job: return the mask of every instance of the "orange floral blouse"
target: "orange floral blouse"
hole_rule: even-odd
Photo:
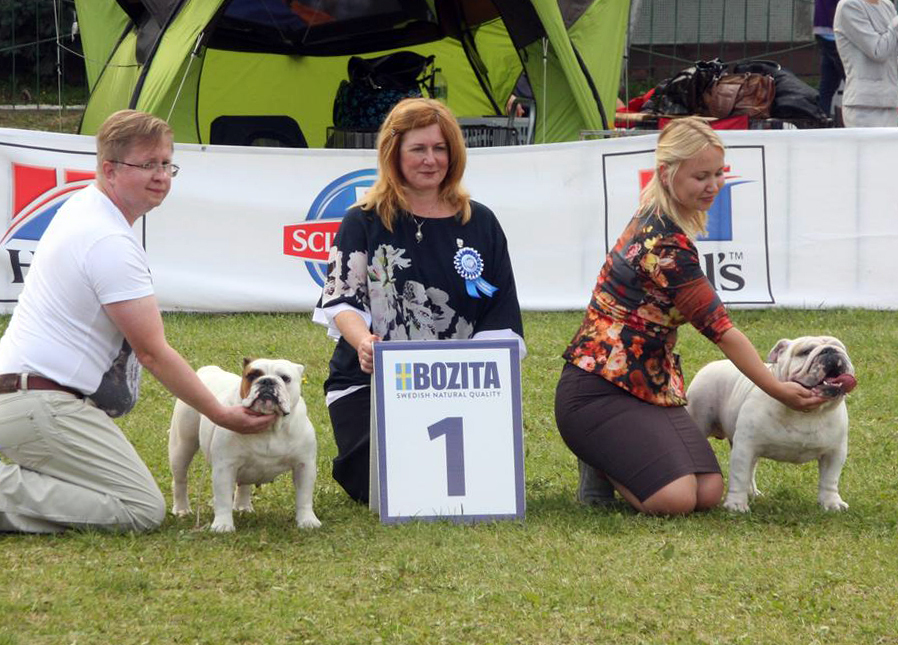
[[[684,232],[666,217],[638,214],[631,221],[606,259],[581,326],[563,355],[567,361],[587,371],[598,374],[647,402],[662,406],[681,406],[686,404],[684,380],[678,355],[674,351],[678,327],[688,321],[715,344],[733,325],[714,289],[701,270],[697,248]]]

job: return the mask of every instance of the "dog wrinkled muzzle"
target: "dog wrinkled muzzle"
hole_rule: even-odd
[[[812,365],[805,375],[795,380],[806,387],[810,388],[816,395],[828,398],[835,398],[847,394],[856,387],[857,381],[853,373],[853,366],[845,354],[833,347],[825,347],[814,357]]]
[[[273,379],[262,377],[254,383],[251,399],[251,403],[247,406],[245,401],[244,405],[250,409],[261,414],[272,414],[285,415],[289,414],[289,408],[284,404],[284,400],[279,394],[279,384]]]

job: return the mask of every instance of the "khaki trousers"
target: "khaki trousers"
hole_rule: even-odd
[[[165,501],[151,473],[116,424],[103,412],[87,401],[63,392],[41,390],[0,394],[0,452],[7,463],[0,462],[0,531],[39,533],[57,532],[70,528],[94,528],[119,531],[144,531],[158,528],[165,516]]]

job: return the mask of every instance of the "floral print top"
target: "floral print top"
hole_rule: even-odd
[[[715,344],[733,325],[715,291],[701,270],[697,248],[684,232],[666,217],[639,213],[631,221],[605,261],[581,326],[563,355],[567,361],[587,371],[600,375],[641,399],[660,406],[681,406],[686,404],[684,380],[678,355],[674,351],[677,327],[688,321]]]
[[[493,337],[523,338],[522,321],[506,238],[494,214],[484,206],[472,201],[472,217],[464,226],[456,217],[423,220],[420,243],[415,237],[418,227],[410,215],[401,212],[393,224],[393,232],[388,231],[374,212],[353,208],[344,217],[330,250],[328,273],[315,316],[316,321],[323,322],[325,317],[318,314],[330,307],[349,306],[369,321],[373,333],[387,340],[468,339],[480,332],[497,332]],[[325,384],[325,392],[336,391],[370,383],[370,376],[361,371],[356,350],[341,336],[330,363],[330,375]],[[460,245],[478,251],[483,261],[482,278],[498,289],[491,297],[478,292],[478,298],[468,294],[465,280],[455,268],[454,259]]]

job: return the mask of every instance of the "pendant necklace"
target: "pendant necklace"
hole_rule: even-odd
[[[412,215],[414,221],[417,228],[415,235],[416,242],[420,243],[423,239],[422,227],[426,220],[423,217],[419,223],[417,216]]]

